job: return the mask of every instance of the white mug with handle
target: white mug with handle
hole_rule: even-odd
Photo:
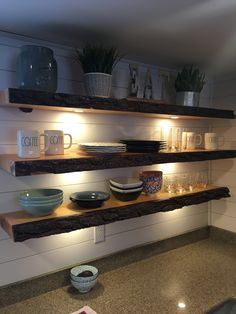
[[[48,136],[45,134],[40,134],[39,131],[35,130],[18,130],[17,133],[17,147],[18,157],[23,158],[39,158],[41,153],[46,152],[44,151],[48,148],[47,144],[44,149],[40,149],[40,137],[42,136],[46,138]]]
[[[224,138],[223,136],[219,137],[216,133],[210,132],[212,133],[205,133],[204,138],[204,148],[207,150],[216,150],[221,146],[224,144]],[[222,138],[222,142],[220,143],[219,144],[219,139]]]
[[[48,155],[57,155],[64,154],[64,149],[69,149],[72,145],[72,138],[71,134],[64,134],[64,132],[60,130],[45,130],[44,133],[46,137],[45,143],[45,147],[47,147],[47,149],[45,149],[45,154]],[[64,137],[67,136],[69,137],[69,144],[66,146],[65,147],[64,141]]]
[[[188,150],[192,150],[196,149],[196,147],[201,145],[202,141],[202,137],[201,134],[197,134],[194,132],[187,132],[186,137],[186,149]]]

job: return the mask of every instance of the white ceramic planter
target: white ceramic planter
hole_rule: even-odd
[[[198,107],[199,105],[200,97],[200,93],[196,92],[188,91],[190,92],[177,92],[176,95],[176,104],[181,106],[185,106]]]
[[[106,98],[110,96],[111,85],[112,81],[112,75],[104,73],[92,72],[84,74],[84,83],[86,92],[88,96],[102,97],[106,97]]]

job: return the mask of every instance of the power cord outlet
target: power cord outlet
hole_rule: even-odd
[[[97,243],[104,242],[105,240],[105,225],[100,225],[102,226],[98,226],[94,227],[94,241],[95,245]]]

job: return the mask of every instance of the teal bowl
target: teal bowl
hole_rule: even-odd
[[[59,197],[63,195],[63,191],[59,189],[33,189],[31,190],[27,190],[20,193],[20,199],[23,200],[30,200],[35,201],[50,200],[56,199]]]
[[[62,204],[62,201],[58,202],[59,201],[55,202],[50,203],[52,204],[42,205],[34,205],[28,204],[28,205],[20,203],[21,207],[27,212],[32,215],[37,216],[45,216],[50,214],[57,208]]]
[[[31,200],[27,200],[21,199],[19,201],[19,203],[23,205],[49,205],[54,203],[58,203],[63,201],[63,196],[61,196],[59,197],[54,199],[48,200],[36,201],[29,199]]]

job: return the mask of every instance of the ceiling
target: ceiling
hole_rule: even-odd
[[[229,70],[236,66],[236,0],[46,0],[0,0],[0,30],[46,40],[75,47],[79,47],[85,41],[97,40],[115,44],[128,58],[159,65],[176,67],[186,64],[192,63],[218,71]]]

